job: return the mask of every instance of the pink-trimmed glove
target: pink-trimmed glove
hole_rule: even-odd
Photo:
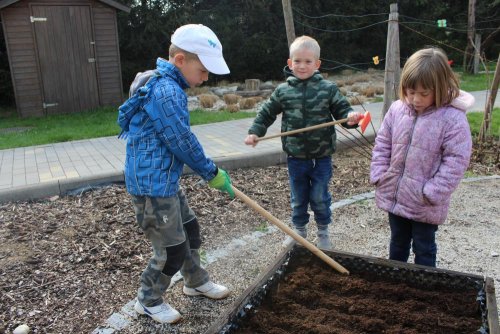
[[[212,188],[214,188],[220,190],[220,191],[228,193],[232,200],[235,196],[234,192],[231,185],[231,181],[229,176],[226,171],[220,168],[218,168],[218,172],[216,176],[208,182],[208,185]]]

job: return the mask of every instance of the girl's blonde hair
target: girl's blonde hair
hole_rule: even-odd
[[[317,41],[314,39],[308,36],[303,36],[297,37],[292,43],[290,46],[289,54],[289,58],[292,59],[295,52],[300,49],[307,49],[313,52],[316,59],[319,59],[320,55],[320,47]]]
[[[401,76],[399,88],[399,97],[402,101],[406,101],[406,89],[416,89],[419,85],[424,89],[428,89],[434,91],[435,105],[438,108],[449,103],[459,95],[459,81],[449,65],[447,56],[443,50],[435,47],[423,49],[416,52],[409,58],[404,66]]]

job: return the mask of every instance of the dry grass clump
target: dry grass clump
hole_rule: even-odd
[[[238,103],[241,98],[239,95],[235,94],[225,94],[223,97],[224,100],[227,105],[233,105]]]
[[[344,87],[343,87],[339,88],[339,89],[342,94],[342,95],[346,96],[347,92],[347,89]]]
[[[373,97],[376,95],[380,95],[384,94],[384,87],[380,86],[370,86],[365,88],[359,92],[367,97]]]
[[[225,109],[231,113],[239,112],[240,108],[238,104],[228,104]]]
[[[345,76],[349,76],[353,74],[355,72],[351,69],[345,69],[341,71],[341,74]]]
[[[234,85],[234,83],[232,84],[227,80],[223,79],[225,80],[218,81],[216,84],[217,87],[224,87],[232,85]]]
[[[358,86],[354,85],[349,89],[353,92],[355,92],[359,93],[363,91],[364,89],[364,87],[362,86]]]
[[[202,94],[206,94],[210,92],[210,87],[206,86],[203,86],[199,87],[193,87],[189,88],[186,90],[186,94],[189,96],[197,96]]]
[[[345,81],[343,80],[339,80],[334,82],[336,83],[336,84],[338,88],[345,86]]]
[[[363,73],[364,74],[360,74],[353,77],[354,82],[366,82],[370,81],[371,77],[370,75]]]
[[[349,86],[351,86],[356,82],[354,78],[355,77],[349,77],[345,80],[345,84]]]
[[[361,94],[367,97],[374,97],[375,93],[375,89],[376,88],[368,86],[370,87],[365,87],[362,91],[361,89]]]
[[[263,98],[259,96],[260,97],[253,97],[243,98],[239,101],[239,105],[240,109],[244,110],[245,109],[251,109],[255,107],[257,103],[261,102],[263,99]]]
[[[359,105],[364,104],[367,100],[367,98],[366,97],[362,95],[357,95],[359,96],[355,96],[348,98],[349,103],[352,105]]]
[[[216,95],[210,94],[203,94],[198,96],[199,101],[202,108],[213,108],[214,105],[218,98]]]

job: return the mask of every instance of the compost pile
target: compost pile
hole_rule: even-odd
[[[478,290],[460,290],[449,287],[421,287],[380,277],[373,273],[352,274],[344,277],[315,259],[294,268],[280,281],[272,292],[267,294],[262,305],[252,310],[242,323],[240,330],[233,332],[242,334],[251,333],[308,333],[325,334],[340,333],[344,334],[371,333],[415,334],[420,333],[439,334],[474,333],[482,326],[479,305],[476,300]]]

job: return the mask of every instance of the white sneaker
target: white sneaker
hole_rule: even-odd
[[[227,297],[230,293],[227,287],[208,281],[208,282],[196,288],[189,288],[184,285],[183,290],[184,294],[191,296],[198,296],[202,295],[209,298],[214,299],[221,299]]]
[[[152,307],[146,307],[138,301],[135,302],[134,308],[136,312],[142,315],[146,315],[150,317],[154,320],[161,323],[167,323],[171,324],[176,322],[180,320],[181,316],[179,312],[172,307],[167,303],[163,303],[159,305]]]

